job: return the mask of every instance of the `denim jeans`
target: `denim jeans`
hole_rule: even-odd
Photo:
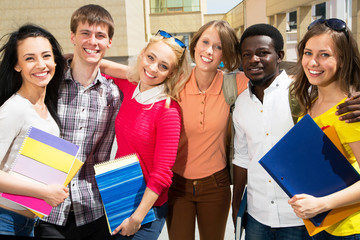
[[[123,236],[119,234],[116,234],[115,237],[116,240],[154,240],[158,239],[159,235],[160,235],[162,230],[165,223],[166,218],[168,210],[168,204],[166,203],[159,207],[154,207],[154,211],[156,219],[155,221],[142,225],[140,229],[134,234],[136,235],[128,236]]]
[[[358,234],[347,236],[334,236],[330,234],[325,231],[323,231],[313,236],[313,239],[316,240],[360,240],[360,234]]]
[[[29,218],[15,212],[2,208],[0,208],[0,235],[24,236],[28,236],[33,237],[34,233],[34,231],[33,233],[35,223],[35,219]]]
[[[301,240],[312,239],[308,234],[306,228],[303,226],[292,227],[272,228],[268,226],[262,224],[256,220],[248,214],[247,219],[247,223],[245,229],[245,240]]]

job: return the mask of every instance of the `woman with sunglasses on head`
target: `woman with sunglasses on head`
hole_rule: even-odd
[[[32,24],[27,24],[10,34],[8,40],[0,49],[1,54],[0,73],[0,186],[0,192],[36,197],[44,200],[53,207],[61,203],[69,196],[68,189],[61,185],[44,185],[19,179],[9,173],[31,126],[58,136],[60,132],[59,128],[60,122],[57,113],[58,89],[63,76],[65,65],[60,46],[52,34],[44,29]],[[32,236],[35,222],[35,214],[28,209],[7,199],[0,197],[0,234],[22,236]]]
[[[172,168],[176,158],[181,128],[181,112],[180,107],[176,101],[179,96],[179,91],[185,83],[190,73],[189,57],[184,44],[161,29],[150,41],[137,58],[136,64],[128,69],[128,81],[123,79],[113,79],[124,95],[123,103],[115,120],[115,129],[118,149],[115,157],[120,157],[135,153],[139,154],[140,162],[146,184],[146,189],[139,206],[131,216],[123,221],[121,225],[113,232],[117,239],[157,239],[163,227],[167,213],[168,190],[172,182]],[[151,207],[154,207],[156,220],[141,226],[141,223]],[[118,69],[114,73],[111,69],[111,62],[104,61],[101,69],[110,75],[117,75]]]
[[[298,45],[298,72],[293,87],[293,91],[303,110],[303,114],[309,114],[320,127],[334,126],[345,150],[347,159],[359,173],[360,153],[360,123],[347,124],[339,120],[335,113],[338,105],[344,102],[349,94],[354,91],[359,91],[360,87],[360,56],[357,44],[352,34],[343,21],[338,19],[321,19],[316,21],[309,25],[307,32]],[[360,181],[342,190],[323,197],[315,197],[305,194],[294,195],[289,201],[297,216],[304,219],[310,218],[318,214],[326,211],[360,202]],[[317,239],[346,239],[360,239],[360,212],[357,212],[335,224],[313,238]]]

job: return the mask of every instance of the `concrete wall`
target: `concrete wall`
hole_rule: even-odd
[[[199,27],[203,25],[203,18],[201,12],[192,12],[188,13],[184,13],[154,14],[150,14],[150,29],[152,34],[156,33],[159,29],[163,29],[170,33],[183,33],[196,32]]]
[[[240,37],[244,29],[245,21],[244,21],[246,14],[244,14],[244,6],[243,2],[241,2],[233,8],[227,13],[225,15],[223,19],[228,22],[234,28],[236,32],[238,37]]]
[[[305,6],[310,5],[316,1],[312,0],[267,0],[266,3],[266,15],[269,16],[274,15],[281,12],[286,12],[291,9],[297,8],[299,6]],[[323,1],[318,1],[319,2],[325,2]]]
[[[78,8],[90,2],[84,0],[70,1],[38,0],[0,0],[0,37],[15,30],[22,25],[30,22],[41,26],[47,29],[55,36],[62,46],[65,53],[73,51],[73,47],[70,41],[70,19],[73,12]],[[101,5],[109,11],[113,18],[115,23],[115,33],[113,39],[113,44],[107,53],[107,56],[128,56],[128,41],[127,30],[127,17],[125,5],[125,2],[130,3],[128,6],[128,11],[133,11],[133,7],[131,5],[142,3],[142,0],[93,0],[92,3]],[[0,43],[2,45],[4,41],[4,38]]]
[[[266,15],[266,9],[267,3],[266,5],[267,0],[245,0],[244,2],[245,6],[244,8],[246,12],[245,21],[245,28],[254,24],[263,23],[268,23],[267,20],[268,22]]]

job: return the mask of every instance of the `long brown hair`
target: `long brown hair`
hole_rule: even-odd
[[[354,38],[350,30],[347,28],[343,31],[337,31],[330,28],[321,22],[313,26],[304,36],[297,46],[298,60],[296,66],[295,80],[292,86],[291,94],[297,98],[302,108],[302,112],[305,114],[311,107],[314,100],[318,95],[318,91],[317,87],[310,84],[306,76],[302,65],[302,61],[305,47],[308,40],[315,36],[326,34],[331,38],[334,44],[334,50],[336,53],[338,60],[338,69],[334,77],[339,82],[342,91],[347,94],[353,91],[358,91],[360,88],[360,56],[357,43]]]

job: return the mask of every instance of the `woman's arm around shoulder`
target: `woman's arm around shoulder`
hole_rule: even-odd
[[[113,77],[121,79],[125,79],[127,78],[127,74],[129,70],[129,68],[128,66],[123,64],[117,63],[116,62],[104,59],[102,59],[100,63],[100,71],[105,74],[110,76]]]

